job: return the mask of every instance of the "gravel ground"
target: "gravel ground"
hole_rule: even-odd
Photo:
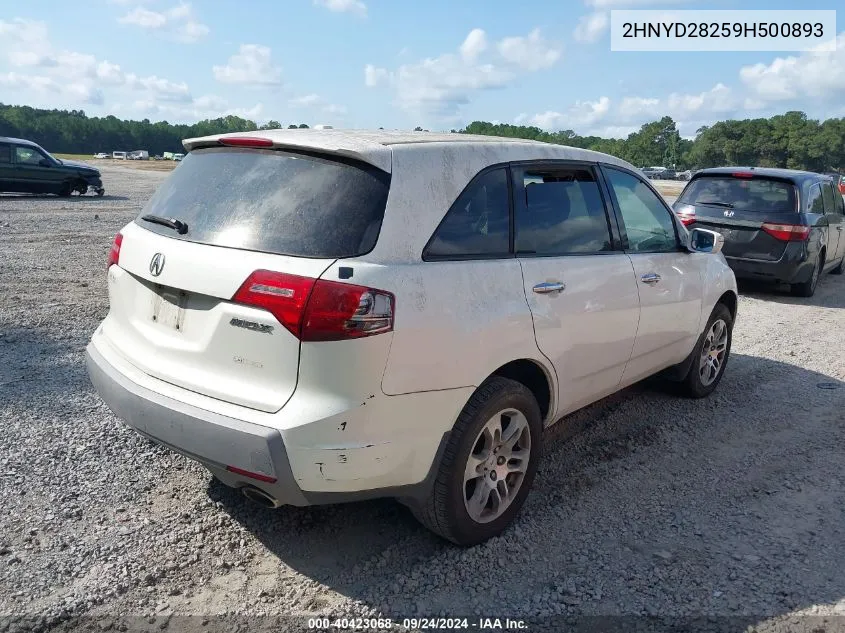
[[[742,631],[747,624],[811,631],[820,621],[799,615],[845,616],[845,451],[845,344],[845,277],[824,277],[814,298],[800,300],[762,288],[743,289],[731,361],[715,396],[699,402],[678,398],[659,383],[646,382],[569,417],[551,430],[534,489],[517,523],[502,536],[470,550],[456,549],[423,530],[403,507],[389,500],[330,507],[268,511],[213,483],[202,468],[148,442],[123,426],[95,396],[84,370],[83,349],[107,309],[105,263],[112,236],[135,215],[165,174],[103,166],[107,196],[78,198],[0,196],[0,566],[0,629],[210,630],[223,614],[226,631],[293,624],[270,618],[292,614],[418,616],[452,615],[527,618],[536,629],[588,623],[631,629],[648,615],[675,618],[714,617],[708,623]]]

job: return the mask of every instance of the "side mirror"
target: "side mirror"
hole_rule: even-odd
[[[44,167],[52,167],[52,163],[49,160],[45,159],[40,159],[38,165]]]
[[[690,252],[697,252],[715,254],[721,252],[724,242],[724,236],[714,231],[698,228],[694,228],[690,231],[689,238],[689,248]]]

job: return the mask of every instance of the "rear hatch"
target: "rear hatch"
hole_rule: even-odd
[[[130,363],[153,377],[218,399],[269,412],[280,410],[296,388],[306,302],[317,295],[317,280],[336,259],[364,254],[374,247],[383,218],[389,186],[389,174],[368,165],[342,158],[268,149],[216,147],[191,151],[151,198],[137,219],[119,234],[110,259],[109,278],[110,312],[102,326],[109,343]],[[310,334],[312,340],[332,340],[331,323],[348,305],[329,305],[336,282],[319,282],[329,287],[321,299],[325,310],[316,320],[325,331]]]
[[[673,205],[675,212],[688,228],[704,228],[720,232],[726,240],[723,249],[724,256],[767,261],[778,261],[782,256],[788,242],[805,237],[806,227],[800,227],[796,187],[791,181],[755,174],[751,172],[696,174]]]

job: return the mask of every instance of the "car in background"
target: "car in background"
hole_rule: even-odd
[[[102,152],[94,154],[94,158],[97,159],[107,159],[111,157],[106,153]]]
[[[112,156],[113,159],[126,160],[127,160],[128,157],[127,152],[123,151],[113,151]]]
[[[841,194],[845,196],[845,175],[834,172],[824,174],[832,179],[834,188]]]
[[[813,296],[822,272],[841,274],[845,265],[845,204],[842,196],[835,192],[831,179],[822,174],[784,169],[725,167],[701,170],[693,176],[673,205],[674,210],[687,228],[707,228],[721,233],[725,240],[723,253],[737,278],[790,284],[793,294],[806,297]]]
[[[684,170],[676,174],[676,179],[682,181],[688,181],[692,178],[693,172],[692,170]]]
[[[188,155],[113,242],[107,272],[110,311],[87,347],[88,374],[105,404],[142,434],[205,465],[217,479],[267,507],[300,506],[384,497],[400,498],[434,532],[460,545],[473,545],[503,532],[524,504],[541,456],[544,429],[568,413],[666,369],[691,397],[703,398],[714,391],[728,363],[737,298],[735,277],[719,253],[723,238],[706,228],[686,232],[656,190],[629,163],[605,154],[558,145],[484,136],[298,129],[209,136],[184,141]]]
[[[77,191],[82,195],[92,190],[101,197],[104,192],[100,171],[84,163],[56,158],[34,142],[18,138],[0,137],[0,192],[10,192],[40,194],[54,194],[66,197]]]
[[[641,170],[649,179],[661,179],[662,175],[667,169],[664,167],[646,167]]]
[[[182,161],[183,157],[184,159],[184,154],[182,153],[174,153],[173,156],[172,160],[177,161]]]

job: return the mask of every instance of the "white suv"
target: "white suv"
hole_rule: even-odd
[[[720,380],[728,358],[737,306],[736,279],[720,253],[722,236],[698,228],[689,233],[639,171],[615,157],[570,147],[494,137],[298,129],[206,137],[184,141],[188,154],[135,219],[116,236],[108,262],[109,312],[88,346],[89,375],[104,401],[137,431],[205,465],[220,480],[267,506],[319,504],[387,496],[406,502],[427,527],[458,544],[475,544],[501,532],[521,509],[540,459],[543,429],[566,414],[663,370],[698,398],[709,394]]]

